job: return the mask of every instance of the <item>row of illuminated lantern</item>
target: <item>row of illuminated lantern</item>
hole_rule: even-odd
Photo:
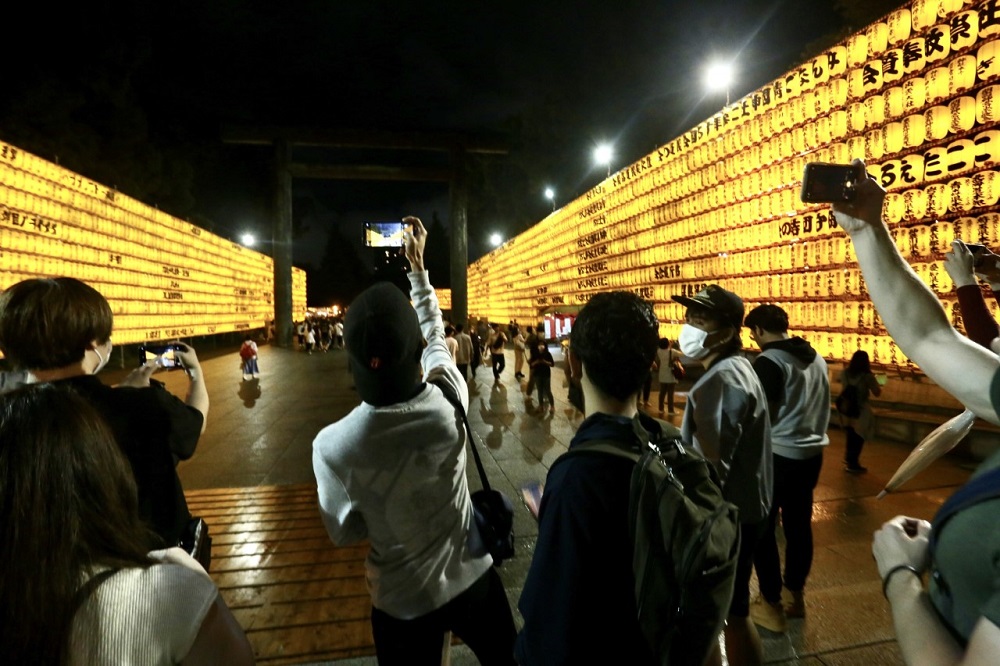
[[[148,261],[153,265],[176,264],[196,266],[203,272],[227,277],[235,272],[257,275],[273,275],[273,262],[267,257],[265,262],[241,253],[210,251],[200,248],[198,241],[168,242],[169,236],[157,236],[147,233],[123,234],[130,228],[122,224],[95,224],[94,228],[86,229],[58,220],[41,220],[18,213],[18,222],[13,221],[14,210],[1,209],[3,216],[0,229],[3,247],[15,250],[64,257],[72,261],[105,262],[107,256],[133,257]],[[124,240],[121,235],[142,236],[142,241]]]
[[[129,283],[152,287],[166,287],[173,283],[179,283],[201,289],[212,290],[229,290],[233,287],[249,287],[269,290],[273,289],[273,273],[230,270],[226,272],[211,273],[194,269],[182,269],[172,266],[85,248],[81,251],[77,248],[66,249],[60,246],[53,248],[35,246],[36,252],[25,252],[14,246],[6,250],[1,267],[8,271],[35,273],[42,275],[58,275],[86,280],[97,279],[113,282]]]
[[[112,337],[113,341],[119,345],[147,342],[153,340],[165,340],[179,338],[188,338],[196,336],[209,335],[262,328],[267,318],[254,317],[231,321],[195,324],[184,324],[170,323],[159,325],[155,325],[150,322],[131,321],[121,326],[116,319]]]

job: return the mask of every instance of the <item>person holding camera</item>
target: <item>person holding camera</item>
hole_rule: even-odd
[[[137,368],[117,387],[108,387],[96,376],[111,358],[113,315],[107,300],[92,287],[72,277],[28,279],[13,285],[0,295],[0,349],[15,369],[26,371],[33,382],[54,382],[73,388],[99,410],[110,426],[116,441],[131,466],[138,489],[139,514],[159,538],[158,548],[178,545],[192,520],[175,467],[178,461],[191,458],[204,429],[209,406],[209,397],[195,349],[178,341],[175,353],[190,380],[187,396],[183,401],[166,390],[160,382],[149,379],[158,366],[150,363]]]
[[[906,664],[993,664],[1000,653],[1000,593],[997,586],[997,563],[1000,559],[1000,531],[997,516],[1000,511],[1000,452],[996,452],[982,463],[968,483],[945,502],[931,523],[902,515],[886,522],[874,535],[872,548],[884,592],[890,603],[898,644]],[[859,180],[850,200],[832,204],[837,223],[849,234],[871,299],[888,332],[905,355],[914,362],[932,379],[978,416],[994,424],[1000,424],[1000,359],[993,351],[999,343],[993,340],[987,350],[954,330],[938,298],[903,259],[881,215],[886,191],[866,173],[861,159],[852,163]],[[925,589],[922,575],[930,573]]]

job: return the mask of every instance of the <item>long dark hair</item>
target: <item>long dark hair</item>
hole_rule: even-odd
[[[858,350],[853,354],[851,359],[847,368],[847,374],[853,377],[857,377],[871,372],[870,360],[867,352],[863,350]]]
[[[132,474],[107,425],[91,405],[69,388],[40,383],[0,396],[0,523],[4,530],[0,551],[0,644],[9,663],[68,664],[75,595],[81,584],[97,565],[119,568],[151,565],[147,553],[154,537],[139,519],[136,487]]]

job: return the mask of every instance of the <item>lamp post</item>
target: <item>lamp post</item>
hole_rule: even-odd
[[[555,209],[555,201],[554,203],[555,191],[550,187],[546,187],[544,191],[544,195],[546,199],[550,201],[553,212]]]
[[[606,166],[606,175],[610,177],[610,163],[613,156],[613,150],[610,144],[599,144],[594,150],[593,157],[596,164]]]
[[[730,105],[730,88],[734,78],[734,67],[731,62],[717,61],[712,63],[706,68],[704,81],[706,87],[710,90],[724,90],[726,97],[726,105]]]

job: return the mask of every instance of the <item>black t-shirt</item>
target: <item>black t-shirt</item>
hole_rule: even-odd
[[[94,405],[108,422],[119,446],[130,463],[137,483],[140,515],[163,541],[164,546],[176,546],[190,516],[176,469],[177,461],[188,459],[193,455],[199,439],[204,419],[199,411],[187,405],[155,381],[149,388],[107,387],[97,377],[87,375],[64,380]]]

